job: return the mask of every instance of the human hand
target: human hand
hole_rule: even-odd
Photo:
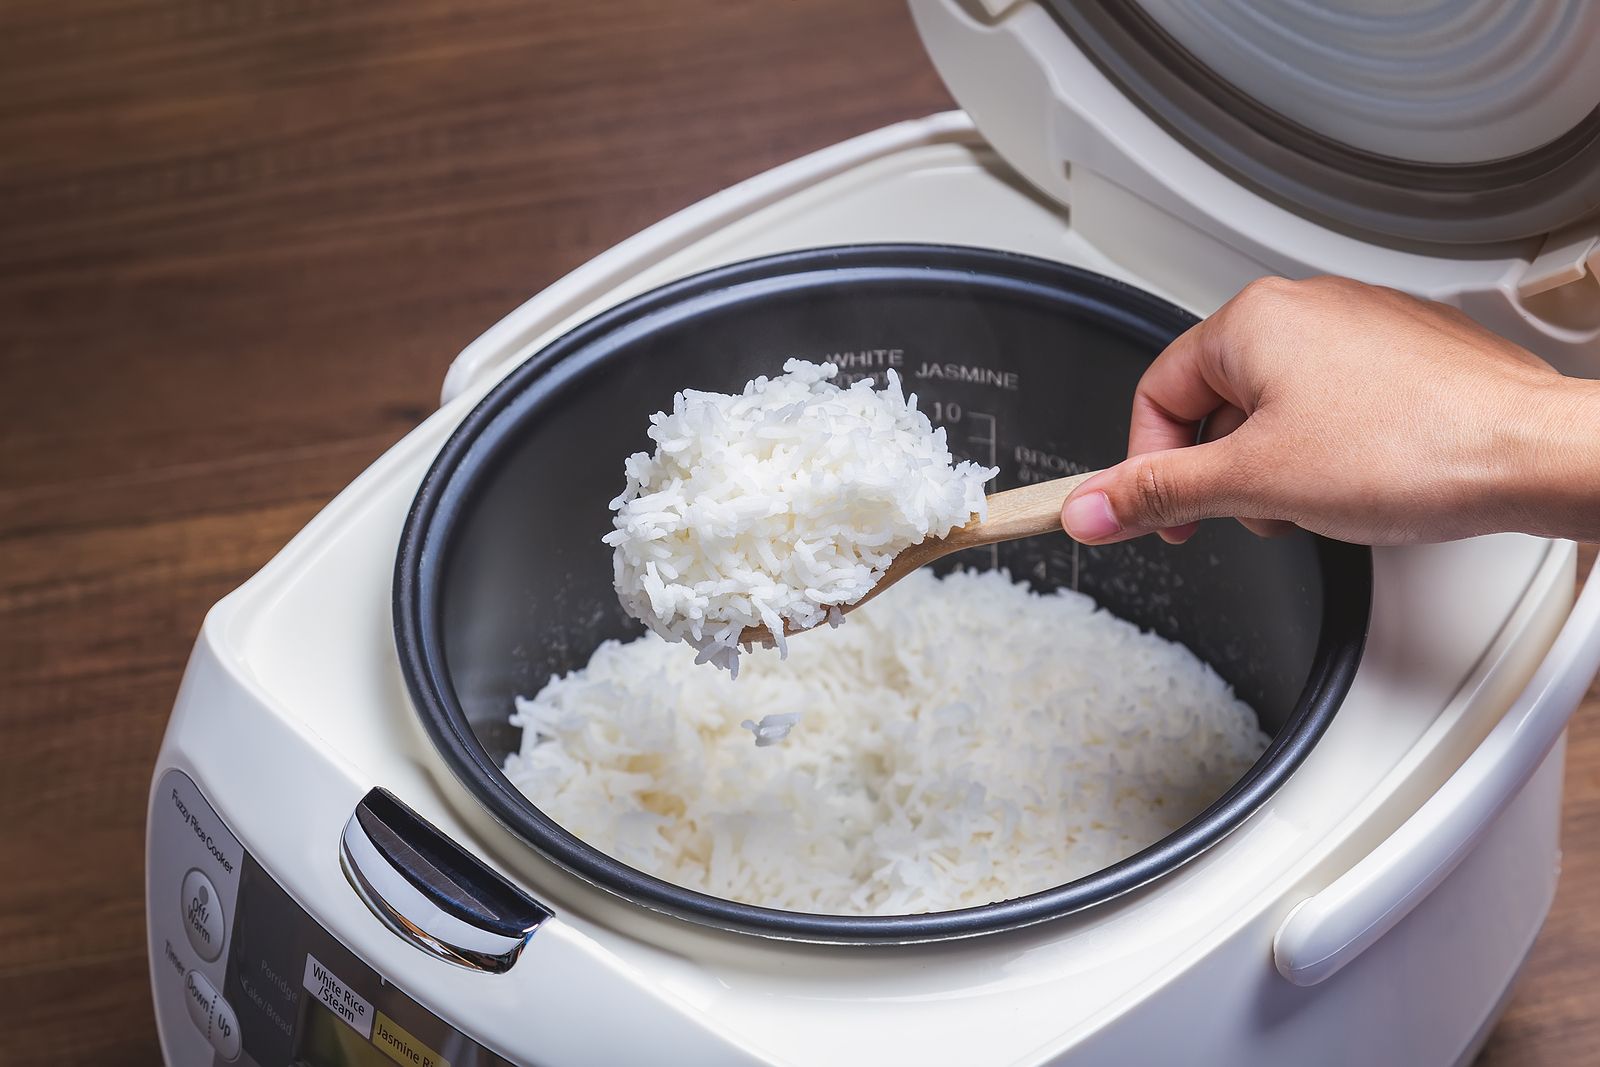
[[[1134,400],[1128,459],[1084,483],[1063,507],[1063,525],[1074,538],[1089,544],[1112,543],[1155,531],[1174,544],[1192,535],[1196,519],[1232,516],[1263,537],[1298,527],[1339,539],[1373,545],[1436,541],[1510,530],[1583,539],[1600,539],[1600,383],[1564,377],[1526,350],[1489,332],[1452,308],[1346,279],[1324,277],[1302,281],[1262,278],[1172,343],[1143,375]]]

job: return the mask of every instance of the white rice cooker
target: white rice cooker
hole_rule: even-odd
[[[513,632],[527,612],[573,615],[585,558],[505,580],[445,534],[451,514],[469,526],[484,477],[531,434],[572,478],[574,499],[608,498],[621,467],[582,419],[560,427],[594,379],[613,386],[624,439],[676,380],[665,335],[692,304],[697,329],[720,328],[729,299],[801,299],[799,323],[826,320],[819,272],[860,285],[990,285],[1007,301],[1061,296],[1110,332],[1207,313],[1256,276],[1341,273],[1452,304],[1573,374],[1600,376],[1600,9],[1576,0],[1357,4],[913,0],[918,30],[964,111],[895,125],[823,150],[719,193],[609,250],[523,305],[466,349],[450,368],[440,409],[361,476],[204,623],[154,771],[148,819],[147,907],[154,1006],[169,1065],[721,1064],[1467,1064],[1498,1017],[1549,908],[1556,885],[1564,726],[1600,663],[1600,581],[1574,600],[1575,545],[1513,534],[1390,550],[1302,542],[1325,582],[1284,591],[1283,618],[1311,603],[1327,646],[1332,605],[1349,604],[1343,674],[1296,668],[1297,708],[1260,766],[1204,817],[1099,879],[966,913],[851,921],[746,908],[660,884],[577,843],[496,778],[491,741],[508,686],[583,660],[610,621],[496,650],[481,605],[502,604]],[[997,414],[1024,377],[860,331],[846,365],[901,368],[914,387],[964,389],[940,416],[970,451],[1018,482],[1086,465],[1089,457]],[[1128,610],[1172,596],[1163,545],[1083,558],[1063,538],[1029,566],[1061,583],[1138,565]],[[1244,687],[1274,626],[1228,634]],[[504,659],[509,680],[459,675],[475,641]],[[1235,527],[1216,523],[1217,551],[1265,553]]]

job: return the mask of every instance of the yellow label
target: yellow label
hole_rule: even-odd
[[[374,1023],[371,1038],[373,1044],[395,1062],[406,1067],[450,1067],[449,1062],[445,1060],[435,1051],[425,1045],[379,1010]]]

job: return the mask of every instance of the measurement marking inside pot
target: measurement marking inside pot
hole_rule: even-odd
[[[968,437],[968,444],[986,446],[988,453],[987,466],[998,468],[997,436],[997,416],[969,409],[967,415],[973,419],[985,420],[988,428],[986,436],[980,437],[974,434]],[[999,544],[989,545],[991,560],[991,569],[999,569]],[[993,492],[995,479],[991,479],[986,486],[986,492]]]

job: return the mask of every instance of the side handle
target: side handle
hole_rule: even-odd
[[[495,974],[510,970],[533,931],[553,913],[460,847],[387,791],[376,787],[365,796],[345,826],[341,841],[341,863],[348,880],[369,909],[391,930],[425,952],[458,965]]]
[[[1445,880],[1532,777],[1557,742],[1600,666],[1600,566],[1597,562],[1569,616],[1539,668],[1507,713],[1449,780],[1382,844],[1324,889],[1297,905],[1280,927],[1272,943],[1276,968],[1287,980],[1303,987],[1318,984],[1335,974],[1383,936]]]

